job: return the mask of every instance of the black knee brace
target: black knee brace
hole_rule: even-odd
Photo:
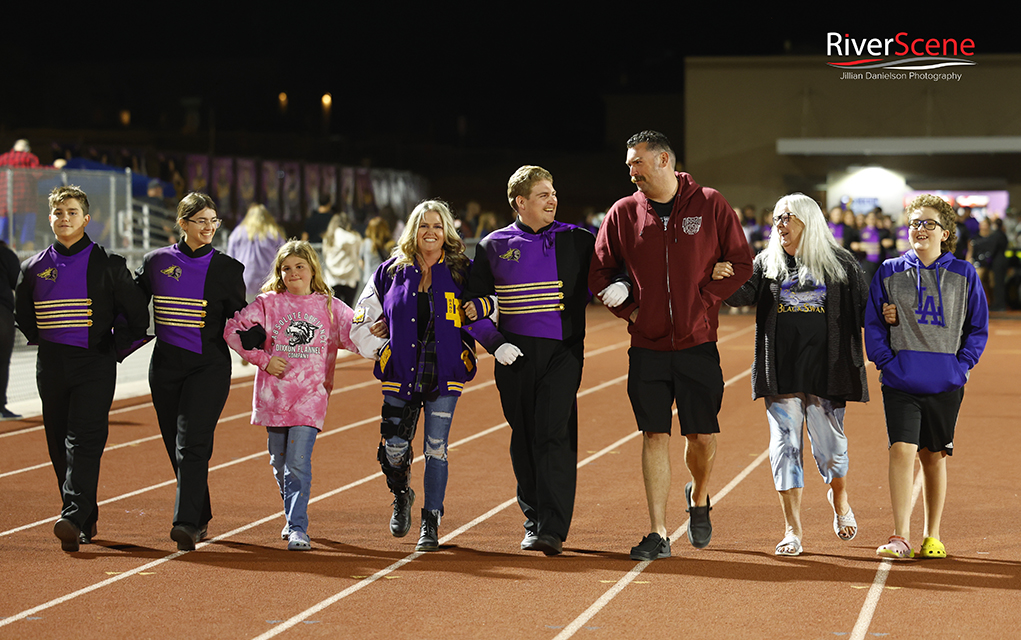
[[[413,453],[410,441],[407,450],[403,456],[398,467],[392,466],[389,461],[386,452],[386,446],[385,439],[381,439],[377,452],[377,457],[386,480],[388,488],[395,494],[405,490],[410,486],[411,472],[411,465],[413,458]]]
[[[397,407],[384,403],[381,412],[382,421],[380,429],[382,437],[377,452],[377,457],[387,481],[387,485],[392,492],[396,493],[407,489],[410,484],[411,468],[413,457],[412,443],[415,435],[418,418],[421,407],[419,403],[411,402],[403,407]],[[408,448],[401,460],[399,466],[391,466],[386,454],[386,439],[394,437],[399,438],[408,442]],[[391,420],[398,419],[397,425]]]
[[[414,439],[421,403],[410,402],[403,407],[397,407],[384,403],[381,412],[382,420],[380,430],[383,438],[398,437],[410,443]],[[398,419],[397,425],[392,421]]]

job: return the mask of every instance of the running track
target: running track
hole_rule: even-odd
[[[640,469],[640,447],[625,389],[628,338],[624,324],[600,308],[591,308],[580,406],[579,485],[574,522],[563,556],[551,558],[517,550],[523,532],[508,454],[509,430],[503,419],[488,355],[458,405],[451,436],[449,485],[439,553],[415,554],[418,518],[408,538],[389,536],[390,497],[375,461],[380,394],[367,360],[340,360],[326,427],[315,447],[310,531],[313,552],[287,552],[280,538],[281,504],[268,464],[264,430],[250,425],[251,378],[235,380],[217,435],[210,477],[214,513],[209,540],[191,553],[178,552],[169,537],[174,497],[173,478],[148,396],[115,402],[100,487],[101,513],[97,543],[65,555],[51,531],[60,505],[38,418],[0,425],[0,638],[156,638],[185,636],[227,638],[641,638],[680,635],[686,638],[1016,638],[1021,624],[1021,501],[1018,496],[1021,324],[995,319],[987,350],[967,387],[949,477],[943,533],[950,557],[941,561],[878,561],[873,551],[892,531],[886,477],[886,440],[877,373],[870,367],[871,404],[850,404],[846,422],[851,458],[849,489],[860,532],[850,544],[836,539],[822,481],[806,469],[804,556],[778,559],[771,552],[784,531],[765,453],[767,438],[762,402],[751,402],[752,316],[722,316],[719,346],[727,385],[712,490],[714,538],[707,550],[694,550],[685,537],[683,445],[678,437],[673,444],[674,485],[669,514],[674,557],[649,563],[629,561],[627,551],[647,532],[648,522]],[[421,489],[421,458],[415,462],[414,486]],[[921,504],[914,511],[913,527],[920,533]]]

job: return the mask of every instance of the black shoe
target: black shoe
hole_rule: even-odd
[[[75,552],[79,551],[79,538],[81,531],[77,524],[67,518],[60,518],[55,524],[53,530],[54,534],[61,542],[61,549],[66,552]]]
[[[693,485],[690,481],[685,488],[685,494],[688,507],[689,519],[687,530],[687,535],[692,545],[696,548],[703,549],[710,543],[712,534],[712,527],[709,514],[711,505],[707,495],[707,505],[703,507],[693,506],[691,496]]]
[[[438,529],[440,518],[439,512],[422,509],[422,518],[420,538],[415,550],[428,552],[438,550]]]
[[[0,421],[17,420],[21,419],[23,416],[15,413],[11,411],[5,407],[0,408]]]
[[[550,534],[539,534],[532,548],[541,552],[548,556],[558,555],[562,553],[562,542],[557,536]]]
[[[192,525],[183,523],[174,526],[171,531],[170,536],[177,544],[178,550],[187,551],[194,550],[197,543],[201,540],[200,535],[200,530]]]
[[[89,532],[84,531],[86,530],[81,530],[79,534],[79,544],[92,544],[92,538],[96,537],[98,532],[97,527],[97,523],[93,522]]]
[[[411,525],[411,508],[414,503],[415,493],[410,487],[396,494],[393,503],[393,514],[390,521],[390,529],[393,536],[398,538],[406,536],[410,529]]]
[[[630,556],[632,560],[644,561],[671,557],[670,538],[663,539],[658,533],[651,533],[644,537],[639,544],[631,549]]]
[[[538,539],[538,534],[532,531],[527,531],[520,545],[521,550],[530,551],[539,549],[535,546]]]

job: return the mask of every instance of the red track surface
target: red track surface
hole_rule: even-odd
[[[849,490],[860,533],[850,544],[836,539],[824,486],[808,460],[804,501],[805,555],[776,559],[772,549],[783,534],[782,518],[765,455],[768,440],[762,403],[750,401],[748,370],[752,360],[752,317],[722,316],[720,350],[728,386],[720,419],[722,430],[713,478],[713,543],[703,551],[692,549],[683,533],[685,473],[681,438],[673,443],[674,490],[669,505],[674,557],[645,564],[628,560],[627,552],[648,530],[637,433],[624,385],[627,368],[625,324],[596,307],[590,315],[580,406],[579,485],[574,523],[561,558],[518,551],[523,518],[513,498],[515,485],[507,451],[509,439],[488,357],[458,405],[451,434],[450,477],[439,553],[415,554],[417,527],[403,540],[389,536],[390,497],[375,460],[381,397],[368,361],[349,359],[340,364],[326,426],[315,448],[310,532],[313,552],[288,552],[278,535],[283,522],[280,500],[268,463],[263,429],[249,425],[251,381],[236,381],[217,431],[210,481],[214,512],[209,541],[190,553],[178,553],[169,536],[174,498],[172,474],[148,397],[115,403],[100,485],[101,516],[96,544],[65,555],[51,530],[60,505],[38,418],[0,427],[0,638],[291,637],[368,638],[637,638],[680,635],[686,638],[765,637],[1016,638],[1021,624],[1021,501],[1018,496],[1020,324],[994,320],[989,345],[969,384],[958,427],[942,529],[949,559],[892,563],[878,561],[873,551],[892,531],[886,475],[886,437],[877,375],[871,370],[872,403],[849,405],[846,422],[851,458]],[[414,466],[414,486],[421,488],[421,460]],[[921,505],[915,507],[914,530],[921,532]]]

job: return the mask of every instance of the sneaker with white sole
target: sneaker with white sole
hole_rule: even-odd
[[[305,532],[295,530],[290,533],[287,549],[290,551],[305,551],[311,549],[310,539]]]

